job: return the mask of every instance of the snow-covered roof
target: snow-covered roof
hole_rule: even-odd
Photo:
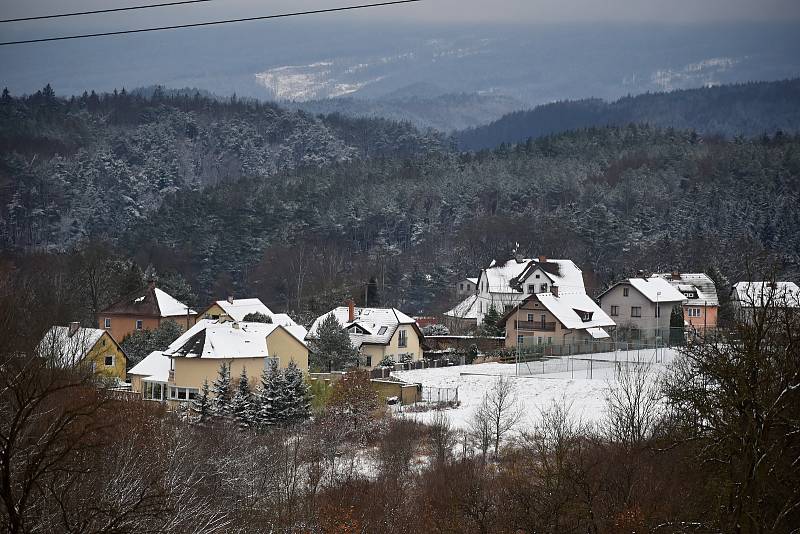
[[[272,311],[258,298],[249,298],[245,299],[233,299],[232,302],[228,300],[219,300],[215,302],[230,318],[236,321],[242,321],[247,314],[254,313],[259,313],[270,316],[274,315]]]
[[[169,378],[170,362],[170,358],[161,351],[153,351],[140,362],[128,371],[128,375],[136,375],[141,376],[143,380],[167,383]]]
[[[159,288],[155,288],[154,291],[162,317],[170,317],[174,316],[187,315],[187,306]],[[196,314],[195,310],[190,310],[190,314]]]
[[[445,316],[461,319],[477,319],[478,311],[478,305],[479,295],[471,295],[463,300],[452,309],[444,313]]]
[[[55,359],[60,365],[74,365],[81,361],[100,339],[105,331],[101,329],[80,327],[70,336],[70,326],[53,326],[46,333],[38,345],[37,352],[42,358]]]
[[[493,261],[485,271],[490,293],[521,293],[523,288],[515,289],[518,283],[524,283],[525,279],[520,277],[534,272],[537,267],[542,269],[555,285],[567,291],[578,292],[585,292],[582,272],[572,260],[564,259],[546,259],[544,263],[540,263],[538,259],[511,259],[502,264]]]
[[[703,304],[709,306],[719,306],[719,301],[715,285],[709,276],[703,273],[659,273],[652,276],[665,279],[682,293],[687,300],[686,304]],[[697,294],[696,298],[690,298],[689,295]]]
[[[400,325],[416,325],[415,320],[395,308],[354,308],[354,321],[349,321],[349,307],[343,306],[334,309],[316,319],[309,330],[306,338],[310,339],[315,337],[320,324],[332,313],[345,329],[355,326],[364,333],[356,333],[350,332],[350,338],[354,347],[358,348],[363,344],[376,344],[385,345],[389,344],[395,332]]]
[[[302,326],[296,325],[286,326],[274,323],[239,322],[204,319],[200,321],[173,342],[163,353],[168,356],[212,358],[248,358],[269,356],[267,337],[278,328],[283,328],[304,345],[306,331]]]
[[[478,279],[477,277],[473,278],[471,277],[469,277],[465,279],[475,285],[477,285]]]
[[[589,328],[585,330],[589,333],[594,339],[605,339],[611,336],[602,328],[596,327],[598,328]]]
[[[792,307],[800,307],[800,289],[797,284],[790,282],[777,282],[773,283],[765,281],[757,282],[738,282],[733,287],[734,293],[733,297],[738,300],[741,306],[748,307],[756,306],[759,307],[763,306],[771,300],[773,305]]]
[[[651,302],[682,302],[687,299],[682,293],[663,278],[654,277],[648,278],[631,278],[626,281]]]
[[[187,316],[187,306],[164,291],[156,287],[154,283],[150,283],[146,288],[132,292],[102,311],[101,314],[118,315],[129,315],[165,317]],[[188,315],[197,315],[196,311],[188,308]]]
[[[568,329],[586,329],[598,327],[614,326],[616,324],[600,307],[594,300],[584,293],[580,292],[563,292],[559,290],[559,295],[555,296],[551,293],[540,293],[534,296]],[[585,322],[578,312],[586,312],[591,314],[591,319]]]

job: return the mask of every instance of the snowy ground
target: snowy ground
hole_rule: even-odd
[[[453,426],[464,429],[468,427],[470,418],[485,394],[502,375],[513,381],[517,397],[524,414],[518,430],[529,428],[535,424],[541,412],[555,402],[565,401],[571,408],[572,417],[588,423],[603,423],[608,387],[615,387],[615,362],[636,361],[649,363],[650,375],[655,378],[675,356],[675,351],[668,349],[660,349],[657,359],[653,350],[647,354],[637,351],[583,355],[571,361],[564,360],[545,364],[545,374],[536,369],[536,363],[520,366],[520,375],[517,376],[515,364],[490,363],[430,369],[395,372],[391,375],[411,383],[421,383],[424,388],[458,388],[458,395],[461,405],[457,408],[444,410]],[[435,411],[416,413],[405,411],[402,416],[430,423]],[[535,374],[522,374],[527,370]]]

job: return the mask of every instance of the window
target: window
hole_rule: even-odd
[[[641,307],[637,306],[633,306],[635,307],[631,307],[631,317],[641,317]]]
[[[547,283],[544,283],[540,285],[540,291],[546,292],[548,288],[548,287]]]
[[[460,283],[459,286],[460,286],[460,290],[462,290],[463,292],[464,288],[464,284],[462,283]]]
[[[691,307],[687,308],[687,312],[688,317],[700,317],[701,315],[701,311],[699,307]]]
[[[534,320],[534,314],[532,313],[528,313],[527,316],[527,321],[529,322],[533,322]]]
[[[619,310],[618,311],[618,306],[611,306],[610,313],[611,316],[618,316]]]
[[[535,285],[533,284],[528,284],[527,288],[528,290],[528,294],[534,294],[535,292]]]
[[[169,398],[175,400],[180,400],[184,401],[189,400],[193,400],[197,398],[199,394],[199,390],[194,388],[174,387],[170,387]]]
[[[383,326],[379,328],[378,335],[382,335],[386,333],[387,329],[387,326]]]
[[[538,344],[541,345],[542,343],[543,338],[540,335],[538,338]]]
[[[106,355],[104,359],[105,366],[114,366],[114,356],[112,355]]]
[[[517,338],[517,344],[520,345],[524,345],[524,336],[522,335],[518,335]]]
[[[101,346],[105,347],[106,345],[106,340],[103,338],[101,341]]]
[[[505,305],[504,306],[504,311],[506,312],[512,309],[513,307],[513,305],[507,304]]]
[[[657,318],[661,318],[660,305],[656,305],[655,308],[655,317]]]
[[[398,343],[398,347],[402,348],[407,347],[407,333],[406,329],[401,329],[399,332]]]
[[[153,382],[146,382],[146,380],[143,384],[143,398],[146,400],[155,400],[160,401],[164,400],[164,384]]]
[[[624,297],[628,297],[629,295],[629,289],[630,288],[627,287],[623,288],[623,295]]]
[[[143,326],[143,321],[141,320],[136,320],[136,324],[135,326],[136,330],[142,330]]]
[[[104,328],[108,329],[111,328],[111,319],[109,318],[104,318]]]
[[[541,323],[544,325],[546,321],[546,315],[544,314],[543,313],[540,317]]]
[[[547,344],[550,345],[552,344],[552,336],[548,336],[547,340]]]
[[[540,274],[536,274],[535,277],[536,279],[540,279]]]
[[[365,361],[365,366],[370,367],[372,366],[372,357],[370,356],[366,356]]]

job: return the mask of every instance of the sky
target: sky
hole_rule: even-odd
[[[800,1],[796,0],[423,0],[418,3],[368,9],[363,11],[321,15],[315,15],[321,23],[344,19],[371,22],[401,21],[415,23],[510,23],[519,24],[589,22],[638,23],[686,23],[800,21]],[[0,25],[0,36],[67,33],[87,29],[121,29],[136,26],[160,25],[252,16],[311,9],[322,9],[379,0],[214,0],[208,3],[149,9],[131,12],[27,22]],[[7,18],[156,3],[165,0],[0,0],[0,13]]]

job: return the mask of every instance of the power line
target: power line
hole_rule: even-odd
[[[27,21],[48,19],[77,16],[136,10],[181,5],[192,4],[209,2],[214,0],[180,0],[182,1],[167,2],[155,4],[104,9],[67,13],[24,17],[0,20],[0,23],[20,22]]]
[[[264,20],[307,15],[337,12],[361,9],[419,2],[423,0],[395,0],[385,2],[347,6],[331,8],[278,14],[234,19],[175,25],[128,30],[95,33],[14,41],[0,42],[0,46],[58,41],[86,38],[130,34],[177,29],[209,26],[251,21]]]

